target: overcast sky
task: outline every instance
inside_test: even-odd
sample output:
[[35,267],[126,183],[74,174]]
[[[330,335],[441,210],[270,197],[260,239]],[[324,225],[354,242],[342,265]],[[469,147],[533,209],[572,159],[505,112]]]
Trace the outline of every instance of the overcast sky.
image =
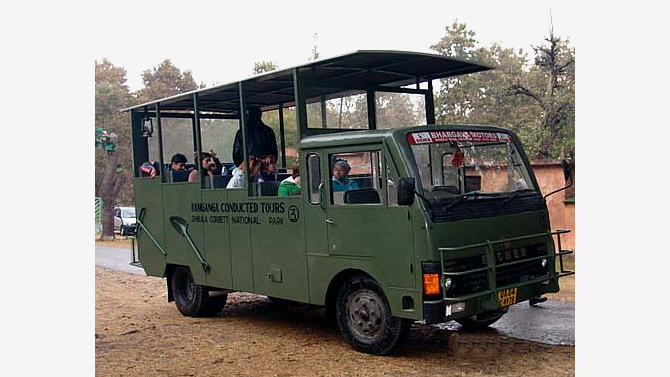
[[[577,9],[568,1],[479,1],[475,2],[431,1],[376,2],[372,1],[295,2],[281,1],[249,1],[239,4],[225,1],[205,2],[163,2],[160,7],[122,0],[103,12],[105,16],[96,22],[99,34],[93,47],[95,59],[108,58],[114,65],[125,67],[131,92],[142,87],[141,74],[169,58],[182,71],[191,70],[197,83],[203,82],[208,86],[233,82],[250,76],[255,62],[266,60],[276,61],[281,69],[306,63],[316,42],[322,59],[362,49],[432,52],[429,47],[445,35],[445,27],[457,19],[476,32],[476,38],[484,47],[495,41],[506,47],[523,48],[531,53],[531,46],[540,44],[549,31],[550,11],[553,18],[555,36],[569,39],[575,48],[579,41],[573,30]],[[118,28],[119,21],[125,23],[126,27]]]

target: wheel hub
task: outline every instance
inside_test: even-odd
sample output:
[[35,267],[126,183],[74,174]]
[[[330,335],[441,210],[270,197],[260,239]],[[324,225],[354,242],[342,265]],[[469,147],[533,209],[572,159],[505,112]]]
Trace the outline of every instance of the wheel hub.
[[349,299],[348,306],[349,318],[352,325],[352,329],[361,336],[366,337],[373,337],[382,329],[385,318],[385,314],[381,300],[377,295],[371,292],[358,292]]
[[195,291],[196,287],[194,281],[190,277],[188,273],[185,273],[180,276],[179,285],[183,294],[184,299],[188,302],[192,301],[195,295]]

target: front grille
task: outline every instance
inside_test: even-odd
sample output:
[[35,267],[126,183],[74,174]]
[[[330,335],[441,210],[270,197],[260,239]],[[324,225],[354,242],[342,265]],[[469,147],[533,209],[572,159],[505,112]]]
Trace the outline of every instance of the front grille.
[[510,266],[506,266],[498,267],[496,271],[496,285],[500,287],[530,280],[547,274],[548,268],[542,268],[540,261],[536,260],[517,264]]
[[494,250],[494,254],[496,262],[496,265],[536,257],[542,256],[547,254],[546,244],[542,243],[512,248],[504,245],[498,245]]
[[[496,286],[500,287],[519,283],[543,276],[548,273],[548,267],[542,268],[540,260],[536,260],[508,265],[503,264],[546,255],[546,244],[539,243],[516,248],[506,247],[500,244],[494,251],[494,255],[496,267]],[[451,278],[452,286],[446,293],[446,297],[456,297],[480,292],[488,290],[487,270],[483,270],[460,276],[444,276]],[[444,260],[443,265],[443,272],[460,272],[482,268],[487,266],[486,255],[484,249],[480,254],[463,258]]]
[[[486,271],[481,271],[460,276],[450,277],[452,281],[452,288],[446,292],[447,297],[455,297],[480,292],[488,289],[487,275]],[[463,258],[445,260],[443,263],[444,272],[461,272],[484,267],[487,265],[485,253]]]

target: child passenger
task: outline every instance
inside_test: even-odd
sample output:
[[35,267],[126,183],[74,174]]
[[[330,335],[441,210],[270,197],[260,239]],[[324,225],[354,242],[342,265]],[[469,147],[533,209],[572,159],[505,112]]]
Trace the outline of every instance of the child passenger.
[[281,182],[278,189],[278,196],[283,196],[300,195],[301,191],[300,182],[300,172],[299,161],[300,160],[296,159],[292,167],[292,175]]

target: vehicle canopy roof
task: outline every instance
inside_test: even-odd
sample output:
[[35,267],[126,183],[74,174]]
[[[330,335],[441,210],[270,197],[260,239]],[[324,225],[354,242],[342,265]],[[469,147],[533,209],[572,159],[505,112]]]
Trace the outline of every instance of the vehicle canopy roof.
[[341,96],[343,92],[354,94],[361,93],[371,89],[380,90],[399,88],[432,80],[493,69],[491,66],[434,54],[398,51],[364,50],[330,58],[313,61],[307,64],[262,74],[240,81],[197,90],[149,102],[123,109],[122,111],[154,109],[158,104],[161,111],[193,111],[193,95],[197,94],[199,111],[238,114],[240,107],[240,83],[244,83],[245,107],[259,107],[264,111],[295,105],[294,85],[295,72],[299,70],[301,79],[306,84],[303,89],[305,99],[327,97],[335,95]]

